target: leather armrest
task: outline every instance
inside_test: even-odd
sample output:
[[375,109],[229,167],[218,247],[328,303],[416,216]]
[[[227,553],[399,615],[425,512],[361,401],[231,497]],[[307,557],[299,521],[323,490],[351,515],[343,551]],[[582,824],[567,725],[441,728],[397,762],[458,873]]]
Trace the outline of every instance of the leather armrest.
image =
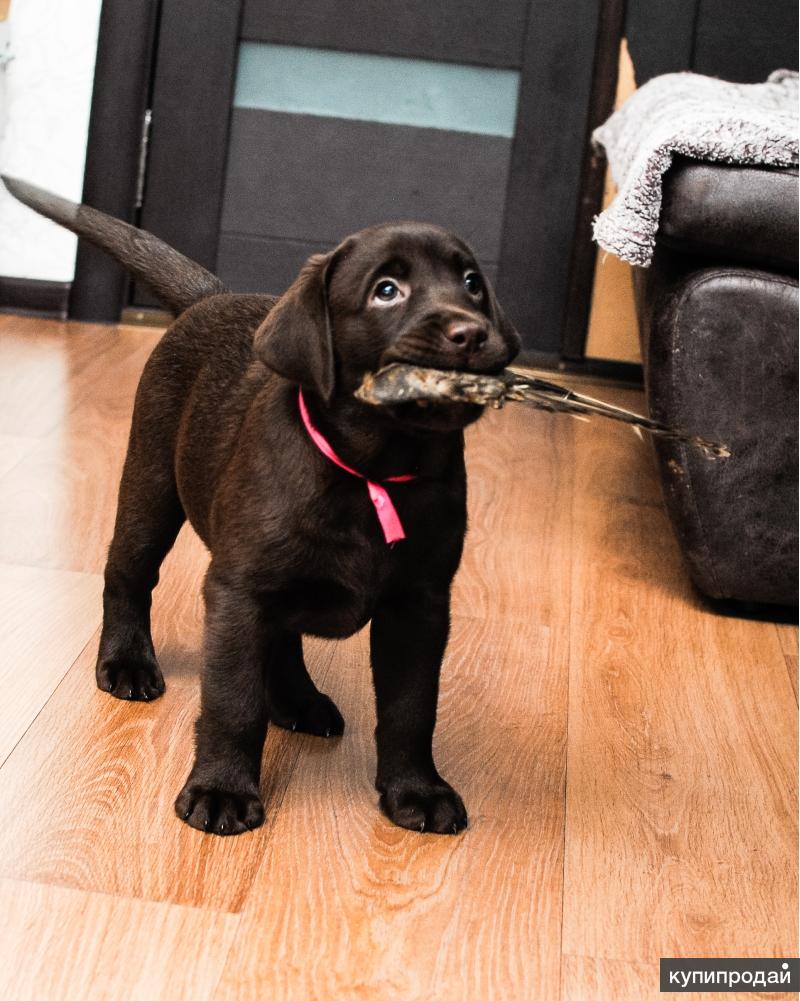
[[715,263],[743,262],[795,274],[798,264],[798,168],[775,169],[714,164],[681,159],[666,174],[658,239],[664,246],[712,259]]

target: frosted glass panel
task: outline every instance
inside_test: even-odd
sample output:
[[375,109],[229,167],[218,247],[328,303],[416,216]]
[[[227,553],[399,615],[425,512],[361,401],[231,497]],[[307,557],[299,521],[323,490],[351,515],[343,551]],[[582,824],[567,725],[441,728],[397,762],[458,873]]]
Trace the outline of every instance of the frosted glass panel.
[[519,72],[448,63],[271,44],[245,42],[240,45],[234,104],[238,107],[370,121],[508,137],[513,137],[519,79]]

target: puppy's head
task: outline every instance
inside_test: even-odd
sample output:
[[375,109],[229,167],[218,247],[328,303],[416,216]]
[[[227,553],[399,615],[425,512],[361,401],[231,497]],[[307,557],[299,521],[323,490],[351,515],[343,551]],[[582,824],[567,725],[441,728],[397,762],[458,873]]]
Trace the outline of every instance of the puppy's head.
[[[504,315],[470,248],[450,233],[432,225],[405,223],[374,227],[351,236],[329,254],[312,256],[255,334],[256,353],[273,370],[330,401],[337,395],[351,396],[366,374],[394,361],[428,367],[490,373],[502,371],[520,349],[520,337]],[[423,410],[410,403],[387,409],[387,416],[422,428],[447,430],[467,424],[480,415],[481,407],[439,404]]]

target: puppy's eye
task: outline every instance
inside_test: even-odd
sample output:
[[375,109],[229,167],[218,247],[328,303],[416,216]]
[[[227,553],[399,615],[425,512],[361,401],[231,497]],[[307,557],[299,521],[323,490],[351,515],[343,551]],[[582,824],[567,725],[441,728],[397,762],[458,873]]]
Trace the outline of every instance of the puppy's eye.
[[407,282],[399,279],[380,278],[374,286],[370,298],[370,304],[374,306],[392,306],[406,299],[410,293],[410,287]]
[[391,301],[397,297],[399,293],[399,288],[393,281],[383,280],[375,288],[374,296],[381,301],[386,302]]
[[468,272],[464,278],[464,286],[468,293],[473,296],[477,296],[481,294],[483,290],[483,282],[480,276],[474,272]]

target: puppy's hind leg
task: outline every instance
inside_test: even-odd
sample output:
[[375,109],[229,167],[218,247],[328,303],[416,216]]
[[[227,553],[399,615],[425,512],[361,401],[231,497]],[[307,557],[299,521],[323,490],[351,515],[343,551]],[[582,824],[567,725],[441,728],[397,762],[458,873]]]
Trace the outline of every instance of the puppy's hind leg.
[[325,737],[342,735],[344,729],[344,721],[337,707],[329,697],[317,689],[308,672],[304,661],[301,635],[285,631],[276,646],[271,649],[265,663],[265,679],[270,721],[283,728]]
[[120,699],[148,701],[161,695],[165,689],[163,676],[155,656],[150,629],[151,592],[158,581],[160,565],[173,544],[186,517],[179,499],[169,456],[156,454],[138,443],[132,434],[121,483],[114,534],[105,570],[105,584],[103,598],[103,624],[96,668],[96,680],[99,688]]

